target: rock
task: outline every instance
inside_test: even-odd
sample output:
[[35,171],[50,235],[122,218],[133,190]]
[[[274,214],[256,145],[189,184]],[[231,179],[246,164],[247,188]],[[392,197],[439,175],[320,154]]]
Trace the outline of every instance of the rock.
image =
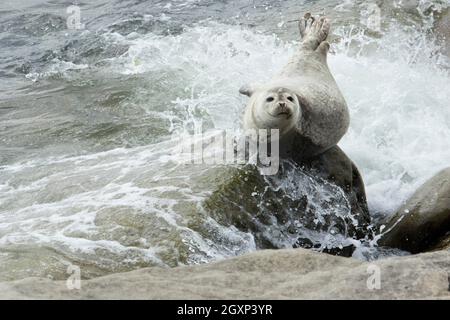
[[352,216],[357,218],[358,224],[355,230],[355,234],[359,238],[363,238],[366,234],[366,228],[370,223],[370,217],[363,179],[357,167],[339,147],[335,146],[324,153],[306,163],[307,167],[323,179],[332,183],[344,190],[346,196],[350,204]]
[[442,53],[450,57],[450,11],[447,7],[447,9],[442,11],[438,16],[435,23],[434,27],[434,31],[438,39],[441,44],[442,49]]
[[435,251],[438,250],[450,250],[450,232],[446,232],[448,233],[438,241],[437,244],[432,247],[431,250]]
[[[412,256],[389,258],[370,263],[318,253],[303,249],[290,249],[286,250],[265,250],[210,264],[169,268],[161,268],[155,267],[114,274],[89,280],[81,280],[81,290],[69,290],[65,281],[54,281],[42,278],[30,278],[9,282],[0,282],[0,299],[183,299],[347,299],[450,299],[448,274],[450,273],[450,251],[442,251]],[[379,274],[379,287],[375,277]]]
[[257,248],[262,249],[297,247],[313,248],[334,254],[348,256],[352,254],[352,242],[348,239],[360,239],[366,237],[370,219],[363,182],[357,168],[339,147],[335,146],[320,156],[301,163],[284,162],[277,176],[262,176],[256,168],[249,166],[242,170],[237,169],[221,187],[212,194],[204,204],[207,214],[221,224],[227,226],[234,226],[243,232],[249,232],[254,236]]
[[407,202],[398,211],[387,224],[384,233],[378,243],[378,245],[398,248],[413,253],[417,253],[429,250],[438,243],[441,238],[450,230],[450,168],[441,171],[419,188]]

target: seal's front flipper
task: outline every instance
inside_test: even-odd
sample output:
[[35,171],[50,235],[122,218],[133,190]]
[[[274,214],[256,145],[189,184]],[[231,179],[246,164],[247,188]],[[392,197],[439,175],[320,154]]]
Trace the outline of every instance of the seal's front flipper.
[[254,90],[253,86],[246,84],[248,85],[244,85],[239,89],[239,93],[245,95],[249,97],[251,97],[255,90]]

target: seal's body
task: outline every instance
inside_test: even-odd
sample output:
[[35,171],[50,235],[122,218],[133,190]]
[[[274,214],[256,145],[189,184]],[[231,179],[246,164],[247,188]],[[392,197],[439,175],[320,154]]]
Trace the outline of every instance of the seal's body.
[[302,159],[319,154],[336,145],[349,128],[349,115],[346,103],[327,65],[327,55],[330,45],[325,41],[328,35],[330,26],[326,18],[315,19],[308,13],[300,22],[300,32],[302,36],[302,42],[298,51],[278,75],[262,86],[241,88],[240,92],[251,97],[244,114],[244,129],[280,129],[280,148],[286,152],[295,154]]

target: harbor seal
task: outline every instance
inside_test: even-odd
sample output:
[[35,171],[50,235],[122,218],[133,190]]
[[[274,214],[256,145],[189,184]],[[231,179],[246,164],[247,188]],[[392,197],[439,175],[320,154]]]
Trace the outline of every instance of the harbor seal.
[[327,59],[329,44],[326,40],[329,34],[330,26],[329,20],[325,17],[315,18],[308,13],[300,19],[299,26],[302,41],[299,49],[284,68],[266,84],[257,86],[247,85],[240,88],[240,93],[251,97],[245,110],[243,122],[244,130],[273,129],[279,129],[280,155],[286,154],[302,159],[321,154],[338,143],[349,127],[349,113],[345,100],[328,68]]

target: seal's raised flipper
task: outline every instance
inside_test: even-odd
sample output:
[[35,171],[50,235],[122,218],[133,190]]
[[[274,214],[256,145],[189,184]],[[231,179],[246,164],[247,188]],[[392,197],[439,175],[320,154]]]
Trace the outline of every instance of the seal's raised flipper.
[[306,13],[304,17],[300,19],[299,26],[300,33],[302,37],[302,48],[309,50],[318,50],[326,54],[328,51],[329,45],[325,41],[328,36],[330,28],[330,22],[326,17],[314,18],[310,13]]
[[300,18],[299,24],[299,28],[300,34],[302,39],[304,39],[306,35],[306,30],[310,28],[311,25],[314,20],[314,17],[309,13],[307,13],[303,16],[305,17]]

